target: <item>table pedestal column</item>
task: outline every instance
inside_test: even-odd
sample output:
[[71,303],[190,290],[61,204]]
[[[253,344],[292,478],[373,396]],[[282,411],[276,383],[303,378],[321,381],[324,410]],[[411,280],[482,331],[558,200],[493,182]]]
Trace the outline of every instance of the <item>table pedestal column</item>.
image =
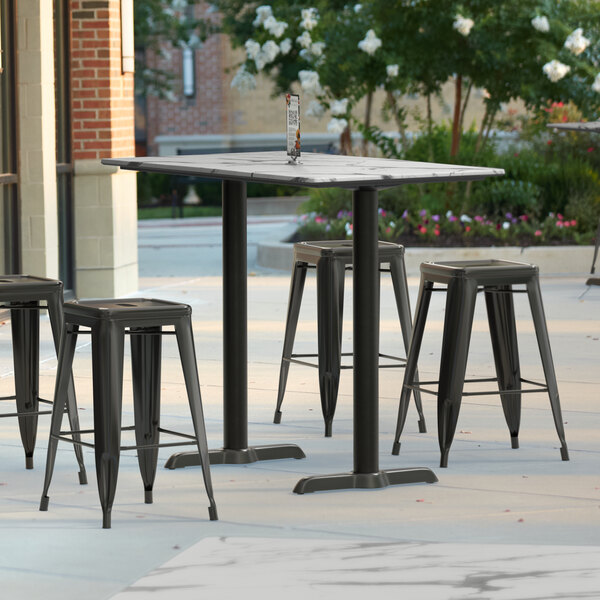
[[353,295],[354,427],[354,470],[350,473],[316,476],[300,479],[293,491],[299,494],[328,490],[360,488],[380,488],[395,484],[426,482],[433,483],[438,479],[430,469],[422,468],[397,469],[383,471],[379,469],[378,444],[379,440],[378,418],[379,305],[378,218],[378,198],[376,189],[360,188],[353,192]]
[[[209,451],[210,464],[245,464],[263,460],[290,458],[305,458],[304,452],[295,444],[255,446],[248,447],[247,348],[247,213],[246,182],[225,180],[222,185],[223,241],[223,385],[224,448]],[[165,464],[166,468],[172,469],[201,464],[197,451],[173,454]]]

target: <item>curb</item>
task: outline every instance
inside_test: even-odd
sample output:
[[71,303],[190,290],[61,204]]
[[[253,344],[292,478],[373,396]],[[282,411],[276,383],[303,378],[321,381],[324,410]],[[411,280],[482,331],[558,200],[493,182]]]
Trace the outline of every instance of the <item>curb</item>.
[[[588,275],[593,255],[594,247],[590,246],[552,246],[520,247],[468,247],[452,248],[430,247],[406,248],[405,255],[405,263],[408,276],[420,276],[420,263],[427,261],[445,260],[500,259],[519,261],[538,265],[541,275],[579,275]],[[293,243],[266,241],[258,244],[257,263],[263,267],[290,272],[293,260]]]

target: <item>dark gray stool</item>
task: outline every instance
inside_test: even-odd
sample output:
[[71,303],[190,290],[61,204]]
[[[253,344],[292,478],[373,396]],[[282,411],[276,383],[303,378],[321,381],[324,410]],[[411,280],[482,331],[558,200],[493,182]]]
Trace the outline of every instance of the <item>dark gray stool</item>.
[[[399,439],[404,425],[411,390],[417,389],[438,395],[438,433],[441,456],[440,467],[447,467],[449,451],[455,432],[462,396],[500,393],[505,418],[510,432],[513,449],[518,447],[522,393],[537,392],[548,392],[555,424],[561,446],[561,460],[569,460],[562,419],[558,390],[539,284],[538,266],[502,260],[476,260],[434,263],[430,262],[421,264],[421,283],[412,338],[400,401],[396,434],[392,454],[398,454],[400,449]],[[479,291],[484,291],[497,378],[466,380],[470,382],[496,381],[500,392],[463,392],[467,360],[476,296]],[[421,382],[421,385],[438,384],[437,393],[420,387],[414,378],[431,296],[434,291],[447,292],[439,381]],[[513,293],[527,292],[543,367],[546,385],[521,378],[513,299]],[[512,285],[524,284],[525,290],[514,290]],[[533,389],[522,389],[522,382],[531,385]],[[439,283],[448,287],[434,288],[434,283]]]
[[[353,368],[341,364],[341,356],[352,356],[352,353],[341,353],[345,269],[352,269],[353,253],[353,241],[318,241],[314,242],[299,242],[294,245],[294,260],[279,381],[277,403],[273,423],[281,423],[281,409],[291,362],[318,368],[322,410],[325,423],[325,436],[332,436],[332,423],[335,411],[339,386],[340,370]],[[406,352],[408,352],[412,327],[410,306],[404,259],[404,247],[397,244],[379,241],[380,272],[390,272],[393,284],[400,323]],[[318,354],[293,354],[293,347],[306,275],[308,268],[316,269],[317,283],[317,300]],[[422,407],[418,389],[414,395],[419,418],[419,432],[427,432]],[[406,359],[380,354],[382,358],[395,361],[395,364],[380,364],[380,368],[404,366]],[[318,364],[309,363],[302,359],[318,356]],[[389,268],[385,269],[380,266],[389,262]]]
[[[26,469],[32,469],[39,415],[51,414],[52,410],[40,411],[39,404],[53,404],[50,400],[39,398],[39,322],[40,310],[48,310],[55,348],[58,354],[61,328],[63,327],[63,285],[61,281],[26,275],[0,275],[0,309],[10,310],[15,387],[15,395],[0,398],[0,400],[16,400],[16,413],[4,414],[0,417],[17,417],[22,441],[25,453]],[[69,379],[66,395],[66,408],[72,429],[79,430],[79,423],[72,379]],[[81,448],[76,447],[75,451],[80,470],[79,474],[80,484],[88,483]]]
[[[103,515],[103,528],[111,528],[111,510],[115,493],[118,473],[120,450],[137,449],[139,465],[144,485],[146,503],[152,503],[152,490],[157,466],[158,448],[163,446],[196,445],[199,452],[206,491],[210,502],[209,511],[210,520],[218,519],[209,467],[209,461],[191,321],[191,306],[154,299],[108,299],[65,303],[64,307],[65,323],[61,343],[45,478],[40,510],[47,511],[49,499],[47,494],[53,471],[58,439],[94,448],[98,486]],[[93,374],[94,428],[78,433],[94,435],[94,444],[77,441],[73,431],[61,432],[62,410],[64,392],[68,384],[73,361],[77,337],[81,333],[91,333]],[[160,428],[160,393],[161,335],[176,334],[195,435],[188,435]],[[134,426],[121,428],[124,340],[125,333],[130,335],[132,363],[132,380],[134,407]],[[135,429],[136,445],[121,447],[121,431]],[[186,442],[159,444],[159,436],[161,432],[186,438]],[[174,326],[174,332],[162,332],[162,326]],[[80,326],[89,327],[91,331],[79,332]]]

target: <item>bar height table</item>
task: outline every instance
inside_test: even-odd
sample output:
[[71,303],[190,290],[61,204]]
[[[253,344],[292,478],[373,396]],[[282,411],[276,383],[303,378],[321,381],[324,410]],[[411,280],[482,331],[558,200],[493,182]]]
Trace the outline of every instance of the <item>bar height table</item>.
[[[296,445],[261,446],[249,447],[247,441],[247,315],[246,232],[246,181],[318,188],[339,187],[353,190],[353,208],[354,380],[354,467],[352,472],[308,477],[299,481],[293,490],[299,494],[325,490],[360,488],[380,488],[395,484],[438,481],[435,474],[428,468],[380,470],[378,451],[379,276],[377,255],[378,241],[378,189],[413,183],[477,180],[505,174],[501,169],[310,153],[303,155],[300,164],[290,164],[285,152],[253,152],[163,157],[103,159],[102,163],[132,170],[216,178],[223,181],[224,408],[224,448],[210,453],[212,463],[243,463],[279,458],[301,458],[305,455]],[[199,464],[198,457],[192,453],[182,453],[169,458],[170,468]]]
[[[600,134],[600,121],[593,121],[589,122],[577,122],[555,123],[547,124],[547,127],[556,130],[564,130],[575,131],[585,133],[596,133]],[[600,246],[600,222],[599,222],[596,234],[596,240],[590,273],[593,276],[595,272],[595,266]],[[586,280],[586,285],[600,285],[600,277],[591,277]]]

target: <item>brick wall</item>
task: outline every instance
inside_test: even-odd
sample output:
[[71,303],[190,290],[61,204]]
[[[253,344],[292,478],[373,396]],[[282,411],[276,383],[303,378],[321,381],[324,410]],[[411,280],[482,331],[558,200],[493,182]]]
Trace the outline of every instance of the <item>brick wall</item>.
[[122,74],[120,0],[72,0],[72,84],[73,160],[81,160],[134,155],[134,132],[133,73]]
[[[229,133],[230,127],[229,108],[227,104],[228,84],[223,75],[225,69],[223,47],[228,42],[225,35],[211,35],[200,48],[195,51],[195,95],[191,97],[184,97],[182,87],[182,51],[172,46],[165,47],[165,56],[158,56],[148,52],[146,58],[149,66],[166,70],[172,73],[175,77],[173,89],[174,100],[160,99],[154,96],[147,96],[147,128],[148,154],[156,154],[156,148],[152,141],[158,135],[200,135]],[[196,8],[195,17],[213,21],[219,19],[206,2],[201,2]]]

